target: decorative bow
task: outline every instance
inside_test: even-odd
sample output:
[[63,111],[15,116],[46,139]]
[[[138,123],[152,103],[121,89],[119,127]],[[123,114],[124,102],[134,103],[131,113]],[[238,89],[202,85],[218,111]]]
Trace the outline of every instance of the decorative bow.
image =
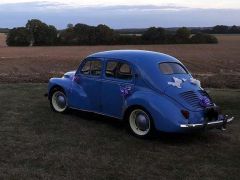
[[130,86],[120,86],[120,91],[122,95],[122,96],[126,97],[130,95],[132,92],[132,87]]

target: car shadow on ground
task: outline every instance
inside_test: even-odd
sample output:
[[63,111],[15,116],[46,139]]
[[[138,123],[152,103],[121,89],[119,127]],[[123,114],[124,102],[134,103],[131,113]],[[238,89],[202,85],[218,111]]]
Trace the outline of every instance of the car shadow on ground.
[[69,109],[69,114],[70,114],[78,118],[80,118],[89,121],[94,121],[94,123],[104,123],[109,125],[114,128],[120,129],[125,127],[125,123],[122,121],[118,119],[110,117],[95,113],[84,111],[79,110]]
[[[211,129],[213,130],[205,130],[196,132],[186,133],[174,133],[156,132],[155,135],[149,138],[145,139],[142,140],[147,141],[154,142],[159,142],[165,144],[173,144],[178,145],[185,144],[192,144],[197,142],[200,143],[207,144],[213,142],[221,141],[225,138],[221,134],[225,133],[220,130],[216,129]],[[119,130],[123,130],[122,133],[126,136],[133,136],[130,132],[127,127],[127,123],[123,121],[118,120],[118,119],[98,114],[94,113],[71,109],[69,113],[77,118],[81,118],[83,120],[91,121],[97,124],[102,123],[106,125],[111,126],[111,128]]]

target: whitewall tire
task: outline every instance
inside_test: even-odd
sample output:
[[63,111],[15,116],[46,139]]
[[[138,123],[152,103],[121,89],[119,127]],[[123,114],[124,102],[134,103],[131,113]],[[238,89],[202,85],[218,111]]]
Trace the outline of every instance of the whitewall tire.
[[154,129],[153,125],[152,120],[148,112],[144,111],[145,110],[139,108],[132,110],[129,114],[128,119],[129,127],[131,131],[135,136],[140,137],[148,137],[152,134],[152,130]]
[[65,94],[62,90],[55,90],[54,92],[53,90],[52,96],[50,98],[50,103],[53,110],[57,112],[62,113],[66,112],[67,108],[67,98]]

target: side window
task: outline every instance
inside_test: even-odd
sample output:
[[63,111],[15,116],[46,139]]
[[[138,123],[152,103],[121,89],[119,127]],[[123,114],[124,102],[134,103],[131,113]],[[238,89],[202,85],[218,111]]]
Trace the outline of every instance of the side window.
[[106,77],[114,77],[112,78],[116,77],[117,68],[118,64],[118,62],[114,61],[110,61],[107,63],[106,72],[105,73]]
[[121,79],[128,80],[132,79],[132,75],[131,68],[128,64],[124,63],[119,63],[119,70],[117,74],[117,78]]
[[80,72],[81,72],[81,74],[87,75],[100,76],[101,74],[102,65],[101,61],[97,60],[95,61],[89,60],[91,61],[87,61],[83,66]]
[[91,73],[90,74],[94,76],[100,76],[101,74],[102,64],[101,66],[101,61],[92,61],[91,64]]
[[91,62],[89,61],[87,61],[84,65],[81,70],[81,74],[87,75],[91,74],[90,73]]

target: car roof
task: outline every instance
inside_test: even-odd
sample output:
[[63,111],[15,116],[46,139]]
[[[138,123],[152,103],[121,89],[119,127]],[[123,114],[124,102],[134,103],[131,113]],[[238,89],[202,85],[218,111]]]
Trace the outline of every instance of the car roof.
[[153,63],[170,62],[179,62],[177,59],[169,55],[162,53],[150,51],[142,50],[114,50],[110,51],[105,51],[96,53],[89,56],[88,57],[104,58],[111,59],[116,59],[128,61],[135,64],[143,64],[151,62]]

